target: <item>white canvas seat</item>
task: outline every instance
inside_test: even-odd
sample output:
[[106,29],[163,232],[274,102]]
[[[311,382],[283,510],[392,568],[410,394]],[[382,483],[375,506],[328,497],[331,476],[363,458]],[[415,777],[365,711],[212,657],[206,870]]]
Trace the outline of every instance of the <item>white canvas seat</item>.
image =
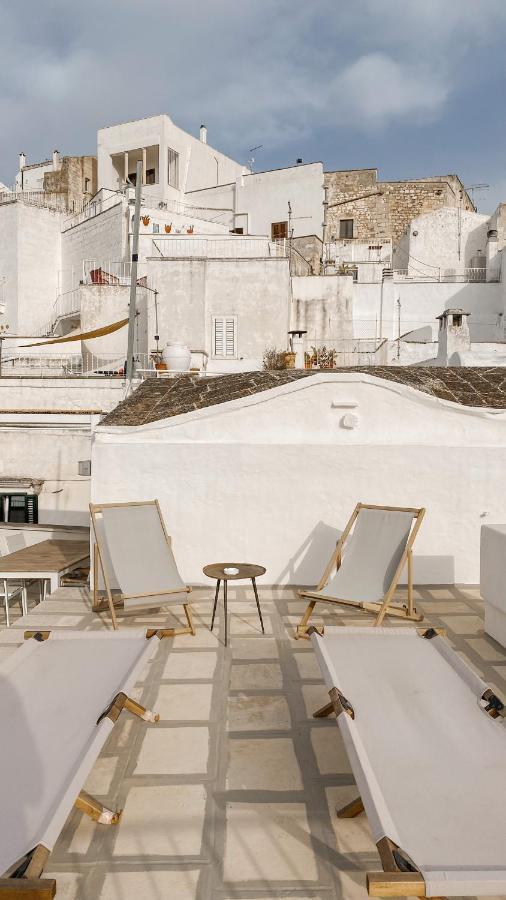
[[53,897],[55,882],[39,880],[46,861],[74,804],[100,822],[114,824],[118,817],[81,790],[123,707],[151,722],[158,719],[127,696],[155,650],[162,632],[128,629],[121,633],[56,631],[52,632],[27,632],[31,637],[0,665],[0,719],[4,723],[0,751],[0,896],[19,896],[14,890],[28,890],[33,880],[33,897]]
[[[314,591],[302,590],[299,595],[310,600],[297,629],[297,637],[305,636],[309,626],[309,621],[317,602],[321,601],[352,606],[376,615],[375,625],[381,624],[385,615],[399,616],[419,622],[423,617],[417,614],[413,604],[412,559],[412,547],[425,512],[423,508],[384,507],[358,503],[339,540],[319,584]],[[408,599],[405,607],[390,604],[406,563],[408,570]]]
[[338,724],[361,797],[337,813],[348,818],[365,809],[385,872],[367,876],[370,896],[465,896],[506,894],[506,721],[502,702],[433,629],[332,627],[322,636],[312,629],[311,638],[332,703],[315,714],[321,716],[336,712]]
[[173,630],[173,634],[194,633],[191,610],[187,595],[192,589],[182,581],[172,550],[170,538],[166,531],[158,501],[154,500],[131,503],[105,504],[89,504],[95,540],[94,551],[94,608],[100,610],[104,608],[98,597],[100,577],[108,594],[104,605],[109,608],[114,628],[118,628],[116,610],[121,609],[125,611],[183,605],[187,626]]

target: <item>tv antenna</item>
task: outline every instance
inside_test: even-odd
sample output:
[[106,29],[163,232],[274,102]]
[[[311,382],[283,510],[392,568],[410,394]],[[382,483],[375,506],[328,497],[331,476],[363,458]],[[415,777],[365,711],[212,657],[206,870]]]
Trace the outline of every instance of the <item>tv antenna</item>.
[[474,204],[474,192],[476,191],[480,193],[489,189],[490,185],[483,183],[479,183],[465,186],[465,190],[469,193]]
[[255,157],[252,154],[256,151],[262,149],[263,149],[263,145],[258,145],[254,147],[249,149],[250,158],[249,159],[249,167],[253,172],[253,165],[255,161]]

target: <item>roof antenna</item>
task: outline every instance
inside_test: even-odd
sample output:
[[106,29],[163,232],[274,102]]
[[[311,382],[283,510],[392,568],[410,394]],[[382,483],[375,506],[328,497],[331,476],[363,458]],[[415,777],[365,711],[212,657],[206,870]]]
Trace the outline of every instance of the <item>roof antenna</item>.
[[252,173],[253,171],[253,165],[255,161],[255,157],[252,154],[256,151],[262,149],[263,149],[263,145],[258,145],[254,147],[249,149],[250,156],[249,163],[249,167],[251,170]]

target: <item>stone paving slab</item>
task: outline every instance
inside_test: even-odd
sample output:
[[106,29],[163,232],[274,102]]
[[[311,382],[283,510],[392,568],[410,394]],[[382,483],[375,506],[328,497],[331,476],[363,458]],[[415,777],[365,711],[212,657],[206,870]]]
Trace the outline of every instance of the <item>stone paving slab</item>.
[[[163,640],[132,693],[162,716],[158,725],[149,725],[123,713],[86,783],[86,789],[112,806],[125,809],[121,823],[113,828],[97,825],[76,811],[71,813],[51,857],[47,874],[58,879],[58,898],[65,900],[274,900],[366,900],[365,872],[380,866],[365,817],[338,821],[334,808],[354,798],[356,790],[344,746],[333,719],[314,720],[311,713],[327,699],[310,642],[293,640],[294,628],[304,607],[295,590],[262,588],[260,594],[267,634],[262,637],[249,589],[239,585],[229,590],[231,621],[229,648],[223,648],[223,617],[218,617],[213,635],[209,630],[213,589],[196,589],[192,596],[196,606],[197,635]],[[475,587],[437,586],[418,588],[415,599],[432,626],[445,627],[450,644],[499,692],[506,695],[506,651],[483,633],[483,607]],[[74,587],[61,589],[37,606],[32,595],[29,615],[0,632],[0,661],[14,651],[27,627],[110,629],[106,616],[93,614],[87,589]],[[371,620],[353,613],[324,609],[314,622],[361,623]],[[122,627],[168,623],[165,614],[130,616]]]

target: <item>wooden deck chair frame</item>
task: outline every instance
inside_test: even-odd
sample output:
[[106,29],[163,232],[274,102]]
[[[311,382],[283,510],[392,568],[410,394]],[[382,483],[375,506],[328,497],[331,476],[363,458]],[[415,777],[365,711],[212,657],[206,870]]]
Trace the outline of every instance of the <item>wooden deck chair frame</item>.
[[[96,522],[96,515],[101,513],[103,509],[155,505],[158,514],[162,530],[169,549],[171,551],[171,538],[166,529],[158,500],[146,501],[135,501],[120,503],[89,504],[94,537],[93,552],[93,596],[92,607],[94,611],[101,612],[108,608],[110,613],[113,629],[118,630],[117,610],[121,611],[124,607],[124,600],[131,599],[154,598],[154,603],[146,604],[147,608],[155,608],[157,596],[163,597],[172,594],[179,594],[185,591],[189,594],[193,588],[187,585],[183,588],[171,589],[158,593],[135,594],[137,595],[121,594],[118,598],[113,598],[112,590],[102,558]],[[165,629],[165,634],[171,631],[172,635],[189,634],[195,635],[195,630],[190,602],[183,604],[187,625],[181,628]],[[98,581],[99,567],[102,574],[107,596],[105,600],[98,597]]]
[[[425,513],[425,508],[410,508],[357,503],[355,508],[339,540],[320,581],[315,591],[299,590],[299,597],[309,599],[308,605],[296,630],[295,638],[306,638],[310,619],[317,602],[324,602],[353,607],[376,615],[374,626],[380,626],[387,615],[418,622],[422,621],[423,615],[417,613],[413,601],[413,581],[412,548]],[[375,602],[358,602],[340,598],[322,597],[319,592],[325,587],[334,569],[338,570],[341,563],[343,548],[359,514],[362,509],[374,509],[384,511],[412,513],[414,522],[404,550],[391,582],[381,601]],[[402,572],[406,563],[408,573],[407,606],[391,605]]]
[[[44,872],[52,852],[43,844],[39,843],[23,860],[19,860],[11,869],[8,875],[0,876],[0,900],[21,900],[25,898],[32,900],[53,900],[57,891],[56,879],[44,877]],[[114,725],[124,710],[137,717],[149,723],[159,723],[160,715],[146,708],[121,690],[109,703],[98,720],[97,724],[104,718],[109,718]],[[120,824],[123,810],[112,810],[82,789],[74,801],[74,807],[100,825],[112,826]],[[51,634],[50,630],[24,631],[24,640],[34,639],[40,642],[48,640]],[[146,640],[160,639],[171,636],[170,630],[152,628],[145,631]]]

